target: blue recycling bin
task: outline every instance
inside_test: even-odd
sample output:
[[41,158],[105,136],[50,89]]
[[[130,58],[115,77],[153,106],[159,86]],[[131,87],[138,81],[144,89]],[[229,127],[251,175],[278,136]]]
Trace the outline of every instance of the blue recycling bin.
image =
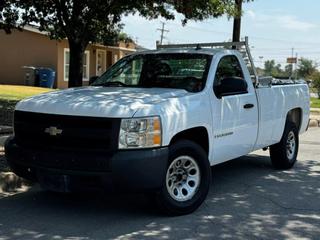
[[39,80],[39,85],[40,87],[49,88],[53,88],[55,79],[55,71],[53,69],[47,68],[39,68],[37,69]]

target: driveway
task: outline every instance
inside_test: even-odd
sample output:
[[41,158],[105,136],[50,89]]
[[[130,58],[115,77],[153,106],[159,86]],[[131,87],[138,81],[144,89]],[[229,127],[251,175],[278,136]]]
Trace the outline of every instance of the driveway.
[[29,191],[0,199],[0,240],[21,239],[77,239],[81,240],[88,239],[319,239],[320,233],[320,128],[313,128],[301,138],[299,161],[293,170],[281,172],[272,169],[267,152],[258,151],[253,154],[226,163],[213,168],[213,183],[207,200],[198,211],[191,215],[179,217],[171,217],[161,216],[154,207],[152,201],[142,195],[105,195],[99,194],[65,195],[48,193],[40,190],[38,186],[32,187]]

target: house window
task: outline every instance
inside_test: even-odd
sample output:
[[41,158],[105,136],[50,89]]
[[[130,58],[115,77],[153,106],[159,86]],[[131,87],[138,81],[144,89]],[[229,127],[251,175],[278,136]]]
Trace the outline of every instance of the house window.
[[[64,50],[64,80],[67,81],[68,81],[69,77],[69,73],[70,55],[70,50],[66,48]],[[83,64],[83,79],[84,81],[88,81],[89,79],[89,51],[85,51],[84,55]]]

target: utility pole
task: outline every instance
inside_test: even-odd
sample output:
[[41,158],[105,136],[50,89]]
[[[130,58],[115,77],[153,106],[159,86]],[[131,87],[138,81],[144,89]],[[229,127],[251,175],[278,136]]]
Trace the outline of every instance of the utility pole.
[[[294,78],[293,77],[294,69],[293,60],[291,63],[291,74],[290,79]],[[291,59],[295,58],[294,57],[294,48],[290,49],[292,50],[291,55]]]
[[169,30],[165,29],[165,22],[161,22],[162,24],[162,28],[159,28],[156,30],[161,32],[160,43],[160,45],[162,45],[164,37],[164,33],[167,32],[169,32]]
[[296,53],[296,57],[295,68],[295,80],[299,79],[298,78],[297,71],[297,65],[298,57],[298,53]]
[[233,42],[238,42],[240,41],[241,29],[241,22],[242,6],[243,0],[235,0],[235,2],[237,13],[238,15],[234,17],[233,32]]

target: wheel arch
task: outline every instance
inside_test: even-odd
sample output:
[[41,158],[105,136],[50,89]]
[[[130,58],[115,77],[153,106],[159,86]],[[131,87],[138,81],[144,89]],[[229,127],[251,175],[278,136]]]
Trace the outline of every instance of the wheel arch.
[[178,141],[179,140],[183,139],[192,141],[198,144],[204,149],[208,156],[210,151],[209,134],[207,128],[203,126],[198,126],[200,127],[195,127],[187,129],[177,133],[171,138],[169,146],[170,145],[171,145]]
[[300,131],[300,130],[303,118],[302,114],[302,109],[300,108],[295,108],[288,111],[286,118],[286,122],[289,121],[293,122],[296,126],[298,130],[299,133]]

